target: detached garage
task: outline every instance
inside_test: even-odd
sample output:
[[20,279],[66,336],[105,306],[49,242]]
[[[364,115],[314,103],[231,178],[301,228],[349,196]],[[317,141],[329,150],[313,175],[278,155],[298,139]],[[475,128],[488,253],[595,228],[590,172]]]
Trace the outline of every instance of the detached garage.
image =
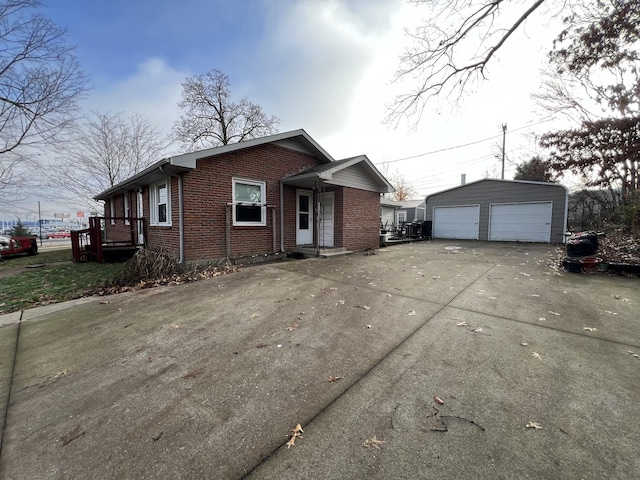
[[434,194],[426,198],[427,221],[432,221],[432,238],[559,243],[563,243],[567,219],[568,191],[563,185],[539,182],[484,179]]

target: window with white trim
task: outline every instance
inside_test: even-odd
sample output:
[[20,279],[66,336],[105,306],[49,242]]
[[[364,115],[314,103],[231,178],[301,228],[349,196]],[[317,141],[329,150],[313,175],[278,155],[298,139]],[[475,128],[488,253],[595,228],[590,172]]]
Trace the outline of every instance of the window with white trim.
[[400,224],[405,223],[406,221],[406,211],[398,211],[397,214],[397,223]]
[[233,210],[233,225],[240,226],[266,226],[266,182],[234,178],[232,188]]
[[169,179],[167,179],[150,186],[150,225],[167,226],[171,226],[171,221],[170,188],[170,183]]

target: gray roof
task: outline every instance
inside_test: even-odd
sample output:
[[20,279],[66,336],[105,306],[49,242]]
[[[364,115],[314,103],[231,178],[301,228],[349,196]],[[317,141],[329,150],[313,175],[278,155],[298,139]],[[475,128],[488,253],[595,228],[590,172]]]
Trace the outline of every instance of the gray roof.
[[100,193],[93,198],[97,200],[104,200],[116,194],[154,183],[169,174],[175,174],[195,169],[197,160],[270,143],[277,143],[290,148],[298,148],[304,151],[311,152],[323,162],[329,163],[334,162],[333,158],[302,129],[290,131],[231,144],[179,155],[163,159],[157,162],[135,175]]
[[545,186],[565,188],[567,188],[562,185],[557,183],[545,182],[532,181],[524,180],[510,180],[500,179],[485,178],[460,185],[443,190],[427,195],[427,198],[432,196],[462,188],[466,187],[466,186],[488,181],[493,182],[501,182],[515,184],[531,184]]

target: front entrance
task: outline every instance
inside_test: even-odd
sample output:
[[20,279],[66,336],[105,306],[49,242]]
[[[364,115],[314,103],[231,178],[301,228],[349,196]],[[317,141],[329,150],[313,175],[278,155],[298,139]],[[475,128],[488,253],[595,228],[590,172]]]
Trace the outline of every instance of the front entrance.
[[334,192],[325,192],[321,198],[321,204],[320,209],[321,213],[320,218],[320,227],[319,239],[320,247],[334,247]]
[[309,245],[313,244],[313,194],[311,191],[297,190],[296,213],[296,245]]

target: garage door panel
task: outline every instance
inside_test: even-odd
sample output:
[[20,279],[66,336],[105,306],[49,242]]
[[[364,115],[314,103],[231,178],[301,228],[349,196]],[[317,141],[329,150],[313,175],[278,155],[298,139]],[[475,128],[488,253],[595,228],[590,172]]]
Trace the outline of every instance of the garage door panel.
[[499,204],[491,205],[489,231],[489,240],[494,241],[550,242],[552,214],[552,202],[541,202],[537,203],[507,204]]
[[433,238],[454,239],[468,239],[477,240],[479,232],[479,216],[480,208],[478,204],[471,206],[456,206],[434,207],[433,220]]

